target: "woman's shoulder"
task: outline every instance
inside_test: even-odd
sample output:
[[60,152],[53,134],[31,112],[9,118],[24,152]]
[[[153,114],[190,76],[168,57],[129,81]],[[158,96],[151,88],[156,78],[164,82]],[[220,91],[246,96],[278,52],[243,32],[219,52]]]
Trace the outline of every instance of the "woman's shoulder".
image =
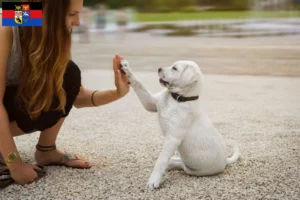
[[70,90],[72,90],[72,88],[79,88],[81,84],[81,71],[77,64],[72,60],[69,60],[64,77],[64,81],[65,89],[69,91]]
[[76,77],[81,77],[81,71],[77,64],[72,60],[69,60],[68,64],[67,65],[66,72],[67,74],[71,74],[71,76]]
[[2,27],[2,11],[0,9],[0,27]]
[[[8,36],[12,36],[13,32],[12,27],[8,26],[2,26],[2,14],[0,11],[0,33],[2,37],[3,35],[1,34],[4,34]],[[8,38],[4,38],[2,39],[6,39]]]
[[10,45],[10,46],[12,45],[13,37],[13,32],[12,27],[8,26],[2,26],[2,17],[0,13],[0,43],[3,44],[5,43]]
[[[2,22],[1,24],[2,19],[0,19],[0,53],[1,57],[0,62],[0,76],[2,77],[6,75],[2,75],[7,73],[7,63],[9,59],[10,53],[12,48],[13,40],[13,31],[11,27],[2,26]],[[2,79],[0,84],[2,85],[3,81]]]

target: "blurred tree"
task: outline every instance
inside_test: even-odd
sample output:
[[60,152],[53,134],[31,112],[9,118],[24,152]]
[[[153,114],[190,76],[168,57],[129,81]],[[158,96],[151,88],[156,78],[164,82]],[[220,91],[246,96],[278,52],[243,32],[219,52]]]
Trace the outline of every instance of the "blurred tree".
[[153,11],[154,7],[154,0],[135,0],[136,5],[135,3],[135,5],[138,10],[143,11],[149,12]]
[[197,1],[198,0],[153,0],[153,5],[154,3],[155,8],[169,8],[171,10],[178,10],[184,7],[192,5],[196,5]]
[[107,3],[108,4],[110,8],[119,8],[124,7],[135,6],[136,4],[136,0],[108,0]]
[[[211,5],[213,5],[217,7],[218,8],[226,10],[245,10],[249,9],[249,7],[254,0],[210,0]],[[206,4],[209,3],[205,0],[198,0],[198,2],[205,2]]]
[[123,7],[135,7],[141,11],[173,11],[181,9],[185,7],[194,5],[203,6],[211,5],[224,10],[244,10],[249,8],[249,6],[253,0],[84,0],[84,6],[93,6],[99,2],[105,2],[110,8],[115,9]]
[[131,6],[135,6],[137,0],[84,0],[84,5],[87,6],[92,6],[96,5],[96,4],[101,2],[102,3],[106,3],[109,7],[114,9],[124,7]]
[[253,0],[230,0],[230,3],[233,8],[237,10],[248,10],[252,4],[253,2]]
[[[93,6],[99,2],[101,1],[99,0],[84,0],[84,6]],[[102,0],[101,2],[107,2],[103,0]]]

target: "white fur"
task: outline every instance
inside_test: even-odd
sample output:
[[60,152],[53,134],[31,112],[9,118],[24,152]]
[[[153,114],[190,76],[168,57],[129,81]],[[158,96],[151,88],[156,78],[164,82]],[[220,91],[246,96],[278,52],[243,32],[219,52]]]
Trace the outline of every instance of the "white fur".
[[[150,189],[158,188],[160,184],[162,177],[166,170],[181,169],[190,175],[200,176],[213,175],[223,172],[226,166],[237,161],[239,156],[239,150],[237,146],[234,147],[234,153],[232,157],[228,158],[224,141],[221,134],[220,135],[208,117],[200,110],[201,106],[201,91],[203,83],[203,75],[199,67],[195,62],[189,61],[177,61],[172,66],[163,68],[158,72],[162,85],[167,88],[156,94],[150,94],[135,76],[130,67],[128,61],[121,60],[122,69],[128,77],[132,87],[138,96],[140,100],[146,109],[151,112],[158,112],[159,116],[159,121],[164,137],[164,141],[162,149],[156,162],[148,183]],[[178,102],[171,97],[171,92],[177,93],[185,97],[199,96],[198,100],[183,102]],[[175,151],[179,151],[179,156],[173,156]]]

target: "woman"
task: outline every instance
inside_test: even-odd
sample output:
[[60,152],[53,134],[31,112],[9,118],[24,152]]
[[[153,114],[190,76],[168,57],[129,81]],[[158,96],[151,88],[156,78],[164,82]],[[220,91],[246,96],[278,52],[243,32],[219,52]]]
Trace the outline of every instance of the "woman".
[[42,2],[43,8],[43,27],[4,27],[0,24],[0,97],[2,101],[0,101],[0,151],[4,161],[8,168],[11,176],[16,183],[22,185],[31,183],[38,178],[38,173],[40,170],[37,166],[25,163],[21,159],[13,139],[16,136],[37,131],[41,131],[36,149],[35,158],[38,165],[62,165],[70,167],[83,168],[91,168],[91,163],[79,158],[74,154],[65,154],[57,149],[55,145],[57,136],[66,116],[67,117],[73,105],[78,108],[97,106],[103,105],[124,97],[129,91],[128,79],[119,71],[118,66],[121,59],[117,54],[113,60],[116,90],[92,91],[85,88],[81,85],[81,79],[80,70],[76,64],[71,60],[71,32],[73,26],[79,26],[79,13],[83,6],[83,0],[26,0],[26,2]]

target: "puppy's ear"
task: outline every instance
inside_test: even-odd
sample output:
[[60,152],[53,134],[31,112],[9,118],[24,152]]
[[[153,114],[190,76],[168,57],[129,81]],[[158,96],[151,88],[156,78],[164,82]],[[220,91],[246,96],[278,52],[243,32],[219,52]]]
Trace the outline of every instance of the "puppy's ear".
[[193,86],[197,84],[198,83],[200,74],[198,73],[196,74],[192,77],[191,86]]

